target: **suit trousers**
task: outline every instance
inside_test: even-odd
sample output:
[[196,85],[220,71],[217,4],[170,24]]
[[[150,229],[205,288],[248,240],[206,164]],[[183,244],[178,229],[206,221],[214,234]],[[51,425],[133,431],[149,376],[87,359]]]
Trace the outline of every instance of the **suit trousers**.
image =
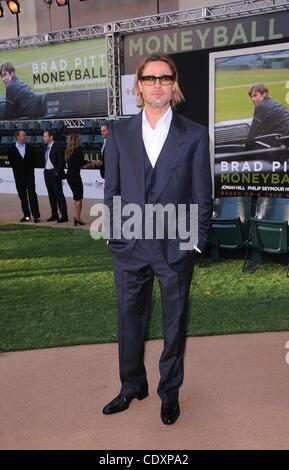
[[65,198],[63,191],[62,181],[60,177],[56,175],[54,170],[44,170],[44,175],[45,183],[47,188],[51,209],[51,213],[53,217],[58,217],[58,207],[62,217],[67,217],[67,206]]
[[15,181],[16,187],[21,204],[22,210],[25,217],[30,217],[31,212],[34,218],[40,218],[39,208],[37,195],[35,189],[35,177],[33,173],[25,175],[19,175],[15,176]]
[[163,334],[164,338],[163,349],[159,362],[160,381],[158,385],[157,392],[164,404],[177,403],[179,395],[179,388],[182,384],[184,372],[184,358],[187,316],[190,284],[192,279],[194,263],[193,254],[186,259],[182,270],[175,271],[168,265],[161,247],[160,240],[155,239],[149,240],[141,239],[136,242],[128,261],[123,262],[114,254],[113,259],[115,284],[117,293],[118,309],[118,335],[119,367],[121,383],[121,393],[127,395],[147,390],[148,386],[144,362],[145,342],[153,289],[154,275],[158,279],[160,287],[163,316]]

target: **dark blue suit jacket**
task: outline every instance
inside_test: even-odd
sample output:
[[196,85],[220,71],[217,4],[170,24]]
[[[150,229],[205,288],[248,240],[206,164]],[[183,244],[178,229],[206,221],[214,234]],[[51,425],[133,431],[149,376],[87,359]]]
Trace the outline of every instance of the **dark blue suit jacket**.
[[36,166],[36,157],[34,149],[30,144],[26,144],[25,150],[25,154],[24,159],[20,154],[15,143],[10,148],[8,152],[8,159],[12,167],[15,178],[30,175],[34,175],[34,170]]
[[[65,150],[64,146],[61,142],[57,142],[55,140],[50,150],[49,157],[51,162],[54,167],[56,175],[60,177],[61,179],[65,179],[66,175],[64,170],[66,167],[65,154]],[[46,150],[46,149],[46,145],[45,148],[44,155]]]
[[5,114],[4,119],[31,118],[40,118],[44,114],[41,108],[41,97],[33,93],[29,86],[21,80],[14,76],[12,80],[6,89],[6,99]]
[[[209,144],[208,132],[207,128],[184,117],[174,111],[168,135],[157,162],[156,187],[154,198],[154,204],[159,203],[164,206],[169,203],[175,204],[198,204],[198,248],[202,251],[206,244],[212,207],[212,186],[210,165]],[[143,208],[145,201],[145,180],[143,158],[142,120],[142,111],[137,115],[127,119],[113,122],[110,129],[110,133],[106,143],[106,174],[104,192],[104,203],[112,210],[113,196],[120,195],[122,204],[136,203]],[[169,264],[180,264],[192,251],[179,249],[179,239],[171,239],[165,238],[162,242],[164,253]],[[116,255],[126,261],[132,252],[135,240],[113,239],[111,234],[108,244]]]

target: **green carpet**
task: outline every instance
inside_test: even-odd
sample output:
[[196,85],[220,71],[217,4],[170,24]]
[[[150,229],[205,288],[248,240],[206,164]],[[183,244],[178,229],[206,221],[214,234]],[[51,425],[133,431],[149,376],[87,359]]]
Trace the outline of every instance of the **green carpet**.
[[[78,229],[40,227],[32,225],[0,224],[0,348],[2,352],[8,351],[92,343],[113,342],[117,340],[117,316],[111,253],[103,240],[92,240],[89,231]],[[216,266],[206,269],[199,269],[196,265],[191,291],[188,326],[188,335],[195,336],[249,332],[274,331],[289,330],[289,279],[285,278],[283,266],[276,264],[260,268],[255,274],[247,275],[242,274],[242,260],[241,259],[227,259]],[[148,335],[149,339],[162,337],[161,305],[158,285],[156,281]]]

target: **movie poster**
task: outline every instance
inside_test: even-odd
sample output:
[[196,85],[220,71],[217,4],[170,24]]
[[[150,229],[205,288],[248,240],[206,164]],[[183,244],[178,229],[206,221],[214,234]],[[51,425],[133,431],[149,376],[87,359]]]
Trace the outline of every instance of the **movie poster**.
[[215,175],[214,181],[215,197],[226,196],[242,196],[289,197],[289,43],[277,45],[243,49],[210,54],[210,131],[213,148],[214,169]]
[[107,83],[105,38],[96,38],[46,46],[17,49],[0,52],[0,120],[24,120],[82,118],[89,118],[107,115]]

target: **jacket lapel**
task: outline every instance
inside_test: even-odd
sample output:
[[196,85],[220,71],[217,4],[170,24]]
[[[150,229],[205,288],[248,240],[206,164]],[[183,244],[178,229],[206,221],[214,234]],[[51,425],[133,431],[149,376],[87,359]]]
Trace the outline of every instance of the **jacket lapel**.
[[[15,143],[15,146],[18,156],[21,161],[24,160],[25,156],[24,154],[24,158],[22,157]],[[25,148],[25,152],[26,154],[26,150]]]
[[156,189],[155,200],[157,200],[170,179],[171,173],[177,164],[180,158],[183,154],[183,146],[188,136],[185,128],[178,114],[174,110],[169,130],[168,135],[160,153],[155,166],[156,176]]
[[[169,180],[171,172],[178,163],[179,159],[183,153],[183,146],[188,136],[187,132],[179,115],[174,110],[168,135],[160,153],[155,167],[156,175],[156,191],[155,200],[157,200]],[[139,200],[143,203],[145,199],[145,179],[143,159],[142,155],[143,151],[142,122],[142,110],[139,114],[132,118],[129,124],[128,123],[127,148],[128,156],[132,166],[135,176],[138,190]]]
[[144,203],[145,197],[145,179],[143,159],[143,149],[142,126],[142,110],[140,113],[133,117],[128,125],[127,130],[128,130],[127,137],[127,151],[130,162],[135,176],[136,184],[138,190],[137,194],[140,203]]

